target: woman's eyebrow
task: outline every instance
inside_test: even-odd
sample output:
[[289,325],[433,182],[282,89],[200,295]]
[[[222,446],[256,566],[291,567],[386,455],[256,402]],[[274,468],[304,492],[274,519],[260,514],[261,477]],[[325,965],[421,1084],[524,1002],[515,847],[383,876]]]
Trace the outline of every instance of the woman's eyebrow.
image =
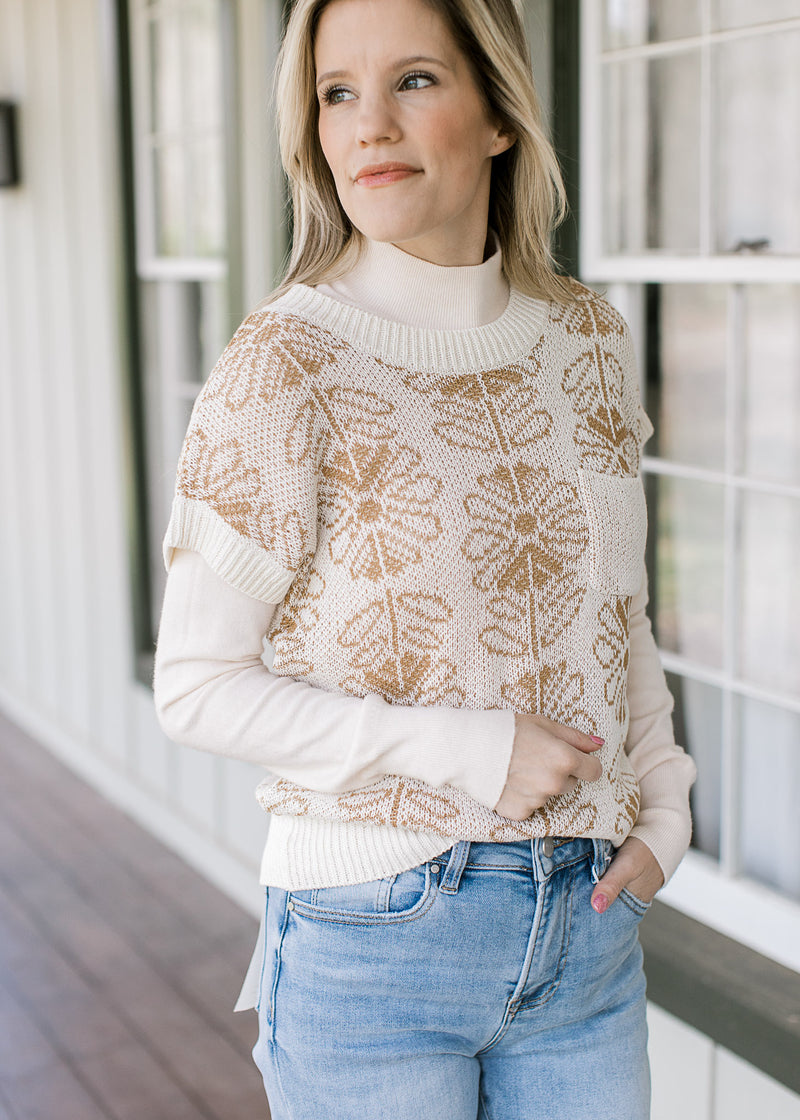
[[[398,60],[392,64],[392,69],[401,69],[407,66],[416,65],[423,63],[434,64],[451,71],[453,68],[440,58],[431,56],[418,55]],[[331,70],[319,75],[316,80],[318,84],[329,80],[347,77],[349,73],[347,70]]]

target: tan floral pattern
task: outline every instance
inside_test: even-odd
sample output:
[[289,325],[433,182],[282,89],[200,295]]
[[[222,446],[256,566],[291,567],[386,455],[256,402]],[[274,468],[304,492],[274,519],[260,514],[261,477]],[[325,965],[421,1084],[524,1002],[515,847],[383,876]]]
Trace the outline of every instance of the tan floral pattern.
[[623,337],[625,329],[624,320],[614,308],[590,289],[574,280],[572,286],[577,298],[575,302],[568,304],[555,303],[551,305],[550,314],[551,321],[561,324],[568,334],[582,336],[587,339],[607,339],[613,336]]
[[639,437],[623,416],[621,394],[622,369],[615,354],[597,348],[583,354],[566,368],[561,385],[572,400],[578,417],[574,438],[579,451],[581,466],[600,472],[629,476],[637,474],[639,463]]
[[[506,818],[479,804],[452,786],[431,787],[416,779],[393,776],[360,789],[335,795],[316,793],[283,779],[265,781],[257,789],[258,801],[266,811],[280,815],[313,816],[344,823],[360,823],[408,829],[417,832],[433,832],[442,837],[497,842],[511,842],[536,836],[568,836],[595,835],[600,824],[600,812],[587,787],[581,782],[570,795],[553,798],[523,822]],[[617,804],[610,836],[619,842],[627,835],[638,811],[638,791],[633,776],[626,773],[622,779],[626,791],[624,801]]]
[[429,706],[439,705],[462,706],[466,693],[458,683],[455,665],[439,653],[443,633],[453,614],[452,608],[440,597],[423,594],[401,593],[374,600],[349,620],[338,636],[342,647],[351,651],[351,673],[339,683],[343,691],[357,695],[377,694],[389,702]]
[[274,619],[272,628],[268,636],[272,644],[284,674],[299,677],[309,677],[314,671],[313,661],[309,659],[307,635],[320,623],[321,612],[325,594],[325,581],[313,568],[308,560],[292,585],[283,606]]
[[428,397],[438,418],[433,427],[434,432],[450,447],[480,451],[508,451],[529,446],[545,436],[551,428],[552,416],[540,406],[539,393],[534,380],[536,365],[534,361],[529,372],[518,363],[499,370],[465,373],[445,378],[417,372],[404,378],[406,386]]
[[614,835],[624,840],[636,822],[640,811],[641,800],[638,782],[632,770],[626,767],[619,767],[615,783],[615,794],[617,805],[617,812],[614,822]]
[[626,721],[626,686],[629,658],[629,624],[630,598],[621,597],[604,604],[598,614],[598,633],[593,645],[593,650],[599,664],[605,671],[604,695],[607,702],[614,712],[617,722],[622,726]]
[[329,549],[334,563],[344,563],[355,578],[362,577],[376,583],[422,560],[422,545],[437,538],[441,532],[441,523],[435,511],[442,483],[423,470],[421,456],[408,448],[387,443],[335,447],[323,469],[318,494],[323,522],[330,530]]
[[513,710],[523,713],[536,713],[589,734],[595,734],[597,730],[596,722],[587,709],[589,701],[586,692],[584,675],[579,670],[571,670],[564,660],[557,665],[544,665],[536,672],[526,672],[515,681],[505,683],[501,690],[502,697]]
[[460,549],[471,563],[474,584],[488,595],[486,610],[490,623],[481,634],[481,641],[494,653],[521,657],[553,642],[577,615],[586,590],[575,584],[576,573],[589,539],[585,514],[576,487],[553,479],[548,468],[519,463],[512,467],[500,465],[489,475],[479,477],[477,491],[465,497],[464,506],[473,526]]
[[579,342],[578,354],[565,366],[561,384],[576,414],[574,440],[582,467],[601,472],[630,476],[638,472],[642,433],[639,407],[626,407],[623,364],[630,361],[624,320],[611,306],[580,285],[580,298],[574,304],[553,306],[550,314],[552,322],[559,324],[567,336]]
[[477,369],[436,365],[421,370],[393,365],[299,315],[268,311],[244,323],[201,393],[182,455],[176,501],[188,527],[174,547],[192,547],[195,523],[212,534],[216,519],[241,540],[246,563],[257,546],[288,575],[295,573],[272,629],[276,671],[357,696],[375,695],[394,705],[513,708],[605,736],[601,781],[551,800],[524,822],[506,820],[455,788],[389,775],[365,789],[335,794],[315,793],[282,780],[261,786],[259,800],[271,812],[377,824],[466,839],[510,840],[545,835],[625,835],[638,811],[637,781],[623,761],[630,600],[610,595],[589,581],[589,525],[575,466],[627,478],[637,473],[642,431],[638,401],[630,385],[625,324],[605,302],[584,289],[575,304],[554,307],[526,357]]

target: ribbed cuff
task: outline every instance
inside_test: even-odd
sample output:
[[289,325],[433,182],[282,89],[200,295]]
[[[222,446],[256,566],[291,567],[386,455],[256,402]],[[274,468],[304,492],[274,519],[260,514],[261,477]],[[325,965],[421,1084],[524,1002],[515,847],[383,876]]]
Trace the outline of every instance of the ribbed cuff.
[[696,773],[694,763],[688,755],[679,755],[656,767],[639,780],[642,807],[635,825],[630,834],[642,840],[652,852],[663,872],[665,883],[672,877],[689,846],[692,830],[688,793]]
[[236,589],[265,603],[273,604],[281,602],[293,578],[293,573],[282,568],[264,549],[240,536],[212,509],[201,501],[176,495],[173,501],[171,517],[162,547],[165,566],[169,571],[174,550],[179,548],[191,550],[200,554],[215,573]]

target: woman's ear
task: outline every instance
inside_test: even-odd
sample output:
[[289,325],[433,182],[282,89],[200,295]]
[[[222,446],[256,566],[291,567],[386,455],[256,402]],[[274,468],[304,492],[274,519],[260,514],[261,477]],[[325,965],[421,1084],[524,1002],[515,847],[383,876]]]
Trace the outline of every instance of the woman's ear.
[[499,129],[492,144],[491,151],[492,156],[498,155],[512,147],[516,141],[516,135],[512,132],[507,132]]

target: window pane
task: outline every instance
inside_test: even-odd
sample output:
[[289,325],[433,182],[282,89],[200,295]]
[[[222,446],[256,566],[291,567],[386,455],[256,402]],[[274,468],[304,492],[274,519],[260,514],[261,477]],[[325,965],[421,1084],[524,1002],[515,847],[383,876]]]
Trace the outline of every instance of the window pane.
[[180,25],[176,16],[162,15],[153,15],[149,23],[149,59],[151,130],[155,132],[178,134],[181,128],[181,60]]
[[605,0],[604,46],[611,49],[637,45],[647,42],[660,41],[700,34],[700,4],[695,0]]
[[800,828],[798,824],[798,806],[800,802],[800,717],[790,712],[750,700],[741,700],[740,707],[742,746],[742,782],[741,858],[744,872],[800,901]]
[[219,4],[214,0],[184,11],[181,25],[188,65],[185,80],[186,87],[187,125],[190,130],[203,130],[220,128],[222,120],[222,96]]
[[200,304],[198,318],[198,326],[200,341],[198,358],[199,379],[204,381],[215,365],[229,339],[230,331],[227,302],[228,296],[227,284],[223,282],[208,282],[200,285]]
[[697,766],[697,778],[691,792],[693,827],[692,846],[704,853],[718,859],[720,850],[720,809],[722,718],[722,695],[719,689],[670,673],[666,679],[675,700],[673,716],[676,741],[691,754]]
[[156,253],[163,256],[179,256],[185,254],[187,241],[185,191],[185,176],[184,155],[179,144],[156,148],[153,154],[155,186]]
[[764,23],[772,21],[799,17],[800,13],[798,9],[798,0],[759,0],[758,4],[750,0],[714,0],[714,28],[724,29]]
[[745,678],[768,687],[794,693],[800,689],[800,581],[798,577],[800,549],[800,500],[765,494],[744,494],[742,501],[742,551],[740,600],[741,604],[740,667]]
[[749,476],[800,484],[800,286],[782,285],[754,285],[747,289],[747,316],[746,351],[747,377],[744,415],[745,429],[744,469]]
[[660,249],[675,251],[697,251],[699,244],[699,142],[700,52],[692,51],[648,62],[642,60],[607,64],[605,78],[605,215],[606,248],[610,251]]
[[192,202],[189,253],[201,257],[221,256],[225,249],[225,211],[224,174],[221,135],[193,143],[187,151],[187,157],[192,168]]
[[743,242],[767,241],[769,252],[800,253],[800,145],[796,142],[800,131],[800,70],[800,32],[792,31],[723,43],[713,49],[716,95],[713,161],[715,180],[716,243],[719,251],[730,251]]
[[713,469],[722,469],[724,465],[725,415],[725,371],[727,332],[727,290],[724,286],[671,284],[650,287],[648,294],[648,344],[646,408],[655,426],[655,435],[648,447],[649,453],[677,462]]
[[660,476],[649,476],[647,483],[649,518],[654,554],[650,575],[650,593],[653,606],[654,628],[658,644],[664,649],[711,666],[720,666],[722,662],[723,491],[720,486]]

